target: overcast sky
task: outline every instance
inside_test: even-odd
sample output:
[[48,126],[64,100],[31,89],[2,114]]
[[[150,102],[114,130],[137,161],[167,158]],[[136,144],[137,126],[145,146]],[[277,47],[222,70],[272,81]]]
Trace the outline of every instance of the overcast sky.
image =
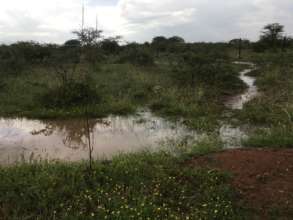
[[[178,35],[183,37],[189,41],[226,41],[237,37],[241,37],[256,40],[258,37],[261,29],[265,24],[270,23],[278,22],[285,25],[286,32],[291,36],[293,33],[293,0],[84,0],[86,7],[86,26],[95,26],[95,21],[96,13],[98,14],[99,28],[103,29],[106,36],[122,35],[126,41],[135,41],[140,42],[149,41],[155,36],[162,35],[169,36]],[[82,0],[0,0],[0,43],[9,43],[17,41],[33,40],[35,41],[53,43],[61,43],[74,37],[71,32],[81,27],[81,12]]]

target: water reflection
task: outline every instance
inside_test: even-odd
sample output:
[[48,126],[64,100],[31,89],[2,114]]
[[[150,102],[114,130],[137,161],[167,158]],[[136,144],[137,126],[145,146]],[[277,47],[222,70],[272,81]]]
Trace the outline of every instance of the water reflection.
[[[0,163],[12,163],[23,159],[27,160],[46,159],[51,160],[53,159],[75,161],[88,158],[87,135],[86,124],[84,120],[75,119],[69,120],[63,120],[45,121],[21,119],[0,119]],[[111,116],[102,120],[89,120],[91,136],[94,148],[94,157],[110,157],[114,154],[121,152],[137,151],[146,147],[150,149],[157,147],[159,142],[168,137],[176,139],[191,132],[179,123],[172,123],[157,117],[148,112],[144,112],[135,116],[127,117]]]
[[[45,128],[40,129],[36,129],[31,132],[30,133],[34,136],[41,137],[39,136],[43,136],[47,137],[50,136],[54,136],[57,134],[61,134],[65,136],[60,136],[62,139],[63,146],[73,149],[83,148],[84,150],[87,146],[87,140],[86,142],[87,132],[86,125],[84,120],[78,120],[74,119],[76,120],[66,120],[42,121],[43,125],[44,123]],[[94,131],[95,127],[98,123],[103,124],[103,120],[89,120],[89,128],[91,135]]]

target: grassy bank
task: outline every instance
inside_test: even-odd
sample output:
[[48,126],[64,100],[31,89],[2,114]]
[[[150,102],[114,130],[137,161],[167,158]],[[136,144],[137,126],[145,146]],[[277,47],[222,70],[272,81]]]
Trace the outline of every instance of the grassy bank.
[[273,127],[269,129],[261,129],[257,130],[254,134],[250,135],[248,139],[242,141],[243,146],[247,147],[251,147],[262,148],[262,147],[267,148],[277,148],[275,149],[282,148],[293,148],[293,137],[292,133],[293,131],[292,127]]
[[165,152],[153,153],[144,152],[117,156],[111,161],[95,161],[92,171],[88,170],[86,162],[76,163],[49,163],[21,164],[16,166],[0,168],[0,186],[1,190],[0,197],[0,219],[114,219],[213,219],[241,219],[240,214],[233,191],[229,184],[229,175],[215,171],[204,169],[195,169],[185,165],[181,157],[177,157]]
[[[5,75],[1,75],[0,96],[0,115],[6,117],[51,118],[59,118],[82,117],[87,113],[92,117],[102,117],[112,114],[123,115],[132,114],[141,108],[148,108],[159,115],[173,119],[183,118],[188,126],[196,129],[211,130],[218,124],[218,119],[224,108],[222,101],[224,96],[241,92],[246,87],[237,77],[239,68],[228,59],[218,64],[210,64],[212,69],[200,70],[209,72],[211,76],[194,76],[194,82],[191,81],[190,74],[199,70],[191,70],[189,65],[184,62],[180,64],[170,64],[170,58],[162,57],[155,64],[146,66],[133,64],[128,62],[120,63],[115,58],[112,62],[95,64],[83,63],[73,66],[66,66],[68,72],[63,76],[63,69],[59,66],[60,70],[44,64],[30,65],[20,73]],[[86,96],[92,98],[86,104],[83,99]],[[61,77],[65,77],[69,82],[62,82]],[[178,55],[176,59],[181,59],[183,55]]]

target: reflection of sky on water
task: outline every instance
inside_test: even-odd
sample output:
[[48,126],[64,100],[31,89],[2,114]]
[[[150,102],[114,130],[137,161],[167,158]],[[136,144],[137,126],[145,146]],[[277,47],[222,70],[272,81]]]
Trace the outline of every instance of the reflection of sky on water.
[[[69,120],[40,121],[36,120],[18,119],[0,119],[0,163],[14,162],[22,157],[27,158],[34,156],[34,158],[39,157],[43,159],[57,159],[74,161],[83,159],[87,159],[88,156],[86,124],[84,120],[75,119]],[[189,132],[183,125],[175,124],[154,116],[147,111],[136,116],[126,117],[111,116],[102,120],[91,120],[89,122],[95,157],[109,157],[118,152],[126,152],[139,150],[147,147],[149,148],[156,147],[160,141],[168,137],[178,138],[183,135]]]

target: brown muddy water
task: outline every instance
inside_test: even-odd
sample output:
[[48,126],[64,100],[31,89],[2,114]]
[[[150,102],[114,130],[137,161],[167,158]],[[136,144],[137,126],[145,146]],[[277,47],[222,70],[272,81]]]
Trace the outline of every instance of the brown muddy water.
[[[20,161],[51,160],[78,161],[88,158],[87,131],[86,123],[83,119],[46,121],[22,119],[0,119],[0,164],[8,164]],[[187,134],[193,133],[179,123],[173,123],[153,115],[149,112],[142,112],[136,115],[127,117],[111,116],[104,119],[89,121],[92,141],[94,150],[93,151],[94,158],[108,158],[120,152],[127,152],[138,151],[146,148],[151,149],[157,146],[167,138],[178,139]]]
[[[22,118],[10,119],[0,119],[0,164],[12,164],[16,162],[43,160],[79,161],[88,159],[89,150],[87,144],[87,129],[85,120],[80,119],[62,120],[31,120]],[[144,111],[132,116],[124,117],[116,116],[112,116],[102,119],[90,120],[90,130],[93,147],[93,158],[110,158],[114,155],[121,153],[138,151],[144,149],[154,150],[167,140],[178,141],[187,136],[195,140],[199,139],[206,136],[205,134],[198,134],[194,131],[188,130],[181,122],[174,123],[153,115],[148,111]],[[247,63],[237,63],[249,65],[249,69],[244,70],[240,75],[241,79],[249,86],[246,92],[238,96],[232,97],[224,104],[231,109],[242,109],[244,104],[252,99],[258,94],[256,86],[254,84],[255,79],[245,75],[255,68],[253,64]],[[246,137],[246,130],[242,127],[234,127],[228,124],[223,123],[218,133],[226,148],[230,148],[241,147],[241,140]]]

